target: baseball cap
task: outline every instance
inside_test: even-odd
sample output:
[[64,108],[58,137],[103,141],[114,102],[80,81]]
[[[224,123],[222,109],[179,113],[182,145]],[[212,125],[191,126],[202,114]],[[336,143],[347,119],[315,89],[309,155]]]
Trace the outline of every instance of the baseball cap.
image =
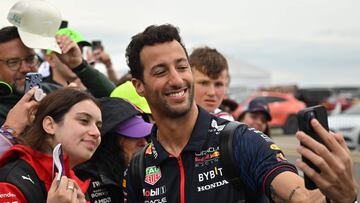
[[153,124],[145,122],[141,116],[138,116],[136,115],[125,121],[117,125],[113,132],[123,135],[127,137],[134,138],[142,138],[148,136],[151,132],[151,130],[153,126]]
[[114,89],[110,96],[111,97],[116,97],[125,99],[132,103],[143,111],[144,113],[151,114],[151,111],[149,106],[145,98],[138,95],[133,84],[129,81],[127,81]]
[[91,43],[90,43],[84,39],[84,37],[79,33],[73,29],[69,28],[61,28],[63,29],[59,29],[56,34],[59,35],[67,35],[69,37],[79,45],[84,46],[91,46]]
[[17,27],[20,37],[22,41],[27,47],[34,48],[45,49],[49,49],[56,52],[61,53],[61,50],[56,41],[55,36],[61,23],[62,19],[60,11],[55,7],[50,4],[46,1],[42,0],[21,0],[14,4],[10,10],[7,17],[8,21],[12,24]]
[[247,112],[261,112],[265,114],[267,120],[270,121],[272,118],[270,114],[270,110],[268,106],[264,100],[259,98],[254,98],[256,99],[251,100],[247,106],[246,106],[244,110],[241,114],[240,117]]
[[[91,46],[91,43],[90,43],[84,39],[84,37],[78,32],[73,29],[69,28],[62,28],[58,30],[56,34],[59,35],[65,35],[69,37],[69,38],[75,42],[80,46]],[[53,51],[48,49],[46,52],[46,54],[49,54]]]
[[11,94],[12,92],[13,91],[11,86],[7,83],[3,81],[0,81],[0,96],[6,96]]
[[103,136],[110,132],[119,124],[123,122],[136,115],[140,115],[142,113],[136,109],[133,105],[126,101],[120,98],[115,98],[105,97],[99,99],[101,112],[102,112],[102,118],[103,124],[100,131]]

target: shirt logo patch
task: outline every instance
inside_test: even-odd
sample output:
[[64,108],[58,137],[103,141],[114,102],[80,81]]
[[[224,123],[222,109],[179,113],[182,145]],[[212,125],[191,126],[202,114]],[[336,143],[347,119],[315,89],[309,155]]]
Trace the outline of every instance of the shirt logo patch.
[[287,160],[284,155],[280,152],[281,153],[277,153],[276,156],[278,162],[287,161]]
[[30,177],[30,175],[26,175],[28,176],[20,176],[25,180],[29,180],[33,185],[34,183],[34,182]]
[[[218,122],[217,124],[216,120],[212,120],[211,125],[212,129],[213,127],[214,129],[217,134],[224,129],[225,125],[219,125],[218,127]],[[209,132],[214,131],[210,129]]]
[[147,148],[145,152],[146,155],[151,155],[152,153],[152,146],[151,148],[152,144],[152,142]]
[[145,178],[145,182],[151,185],[152,185],[156,184],[161,177],[162,177],[161,172],[159,167],[153,166],[151,166],[146,168]]
[[270,147],[272,150],[282,150],[275,144],[271,144]]

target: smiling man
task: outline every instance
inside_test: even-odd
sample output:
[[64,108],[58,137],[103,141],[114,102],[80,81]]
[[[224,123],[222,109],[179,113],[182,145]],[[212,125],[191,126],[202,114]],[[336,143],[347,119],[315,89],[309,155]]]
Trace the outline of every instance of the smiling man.
[[[300,161],[298,166],[311,176],[318,183],[321,190],[308,191],[305,187],[303,179],[296,173],[296,168],[286,160],[281,151],[267,136],[244,125],[240,126],[235,132],[234,145],[234,159],[239,168],[240,177],[244,183],[244,187],[238,188],[229,183],[223,171],[223,166],[219,159],[221,155],[219,151],[220,133],[228,121],[211,114],[195,104],[194,97],[194,82],[186,50],[179,35],[177,28],[171,25],[152,25],[133,37],[126,50],[126,57],[133,77],[132,81],[139,95],[144,96],[148,102],[156,124],[152,130],[151,141],[144,154],[143,166],[144,178],[136,180],[132,170],[127,171],[123,182],[125,202],[171,202],[190,203],[207,202],[211,203],[220,202],[259,202],[260,194],[265,194],[276,202],[325,202],[325,194],[334,202],[353,202],[356,197],[357,186],[352,169],[350,154],[346,150],[345,142],[341,136],[331,136],[326,142],[330,149],[328,150],[321,144],[309,139],[305,134],[298,134],[298,139],[312,149],[323,148],[322,153],[311,154],[303,149],[298,150],[302,154],[306,154],[312,160],[324,159],[324,163],[320,166],[322,173],[309,170],[306,164]],[[328,135],[317,125],[314,120],[313,127],[324,136]],[[244,192],[246,197],[240,195]]]

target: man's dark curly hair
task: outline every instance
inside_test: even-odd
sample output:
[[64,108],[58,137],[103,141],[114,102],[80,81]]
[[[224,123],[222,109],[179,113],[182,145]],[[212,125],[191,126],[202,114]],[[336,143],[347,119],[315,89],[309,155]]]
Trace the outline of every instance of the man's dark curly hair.
[[20,38],[17,28],[14,26],[6,26],[8,27],[4,27],[0,29],[0,43],[4,43],[12,40],[18,38]]
[[178,28],[170,24],[165,24],[163,25],[152,25],[146,28],[144,31],[133,36],[131,41],[126,49],[126,55],[127,65],[129,66],[132,76],[133,77],[142,81],[143,81],[143,73],[144,67],[140,60],[140,53],[144,46],[150,46],[161,43],[170,42],[174,40],[179,42],[183,48],[188,59],[188,54],[180,36]]

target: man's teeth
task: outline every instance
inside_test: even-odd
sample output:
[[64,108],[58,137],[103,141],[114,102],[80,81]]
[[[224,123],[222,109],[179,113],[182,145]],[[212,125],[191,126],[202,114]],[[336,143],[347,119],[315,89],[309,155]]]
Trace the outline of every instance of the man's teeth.
[[182,92],[172,93],[171,92],[170,96],[179,97],[184,95],[185,91],[180,91]]

